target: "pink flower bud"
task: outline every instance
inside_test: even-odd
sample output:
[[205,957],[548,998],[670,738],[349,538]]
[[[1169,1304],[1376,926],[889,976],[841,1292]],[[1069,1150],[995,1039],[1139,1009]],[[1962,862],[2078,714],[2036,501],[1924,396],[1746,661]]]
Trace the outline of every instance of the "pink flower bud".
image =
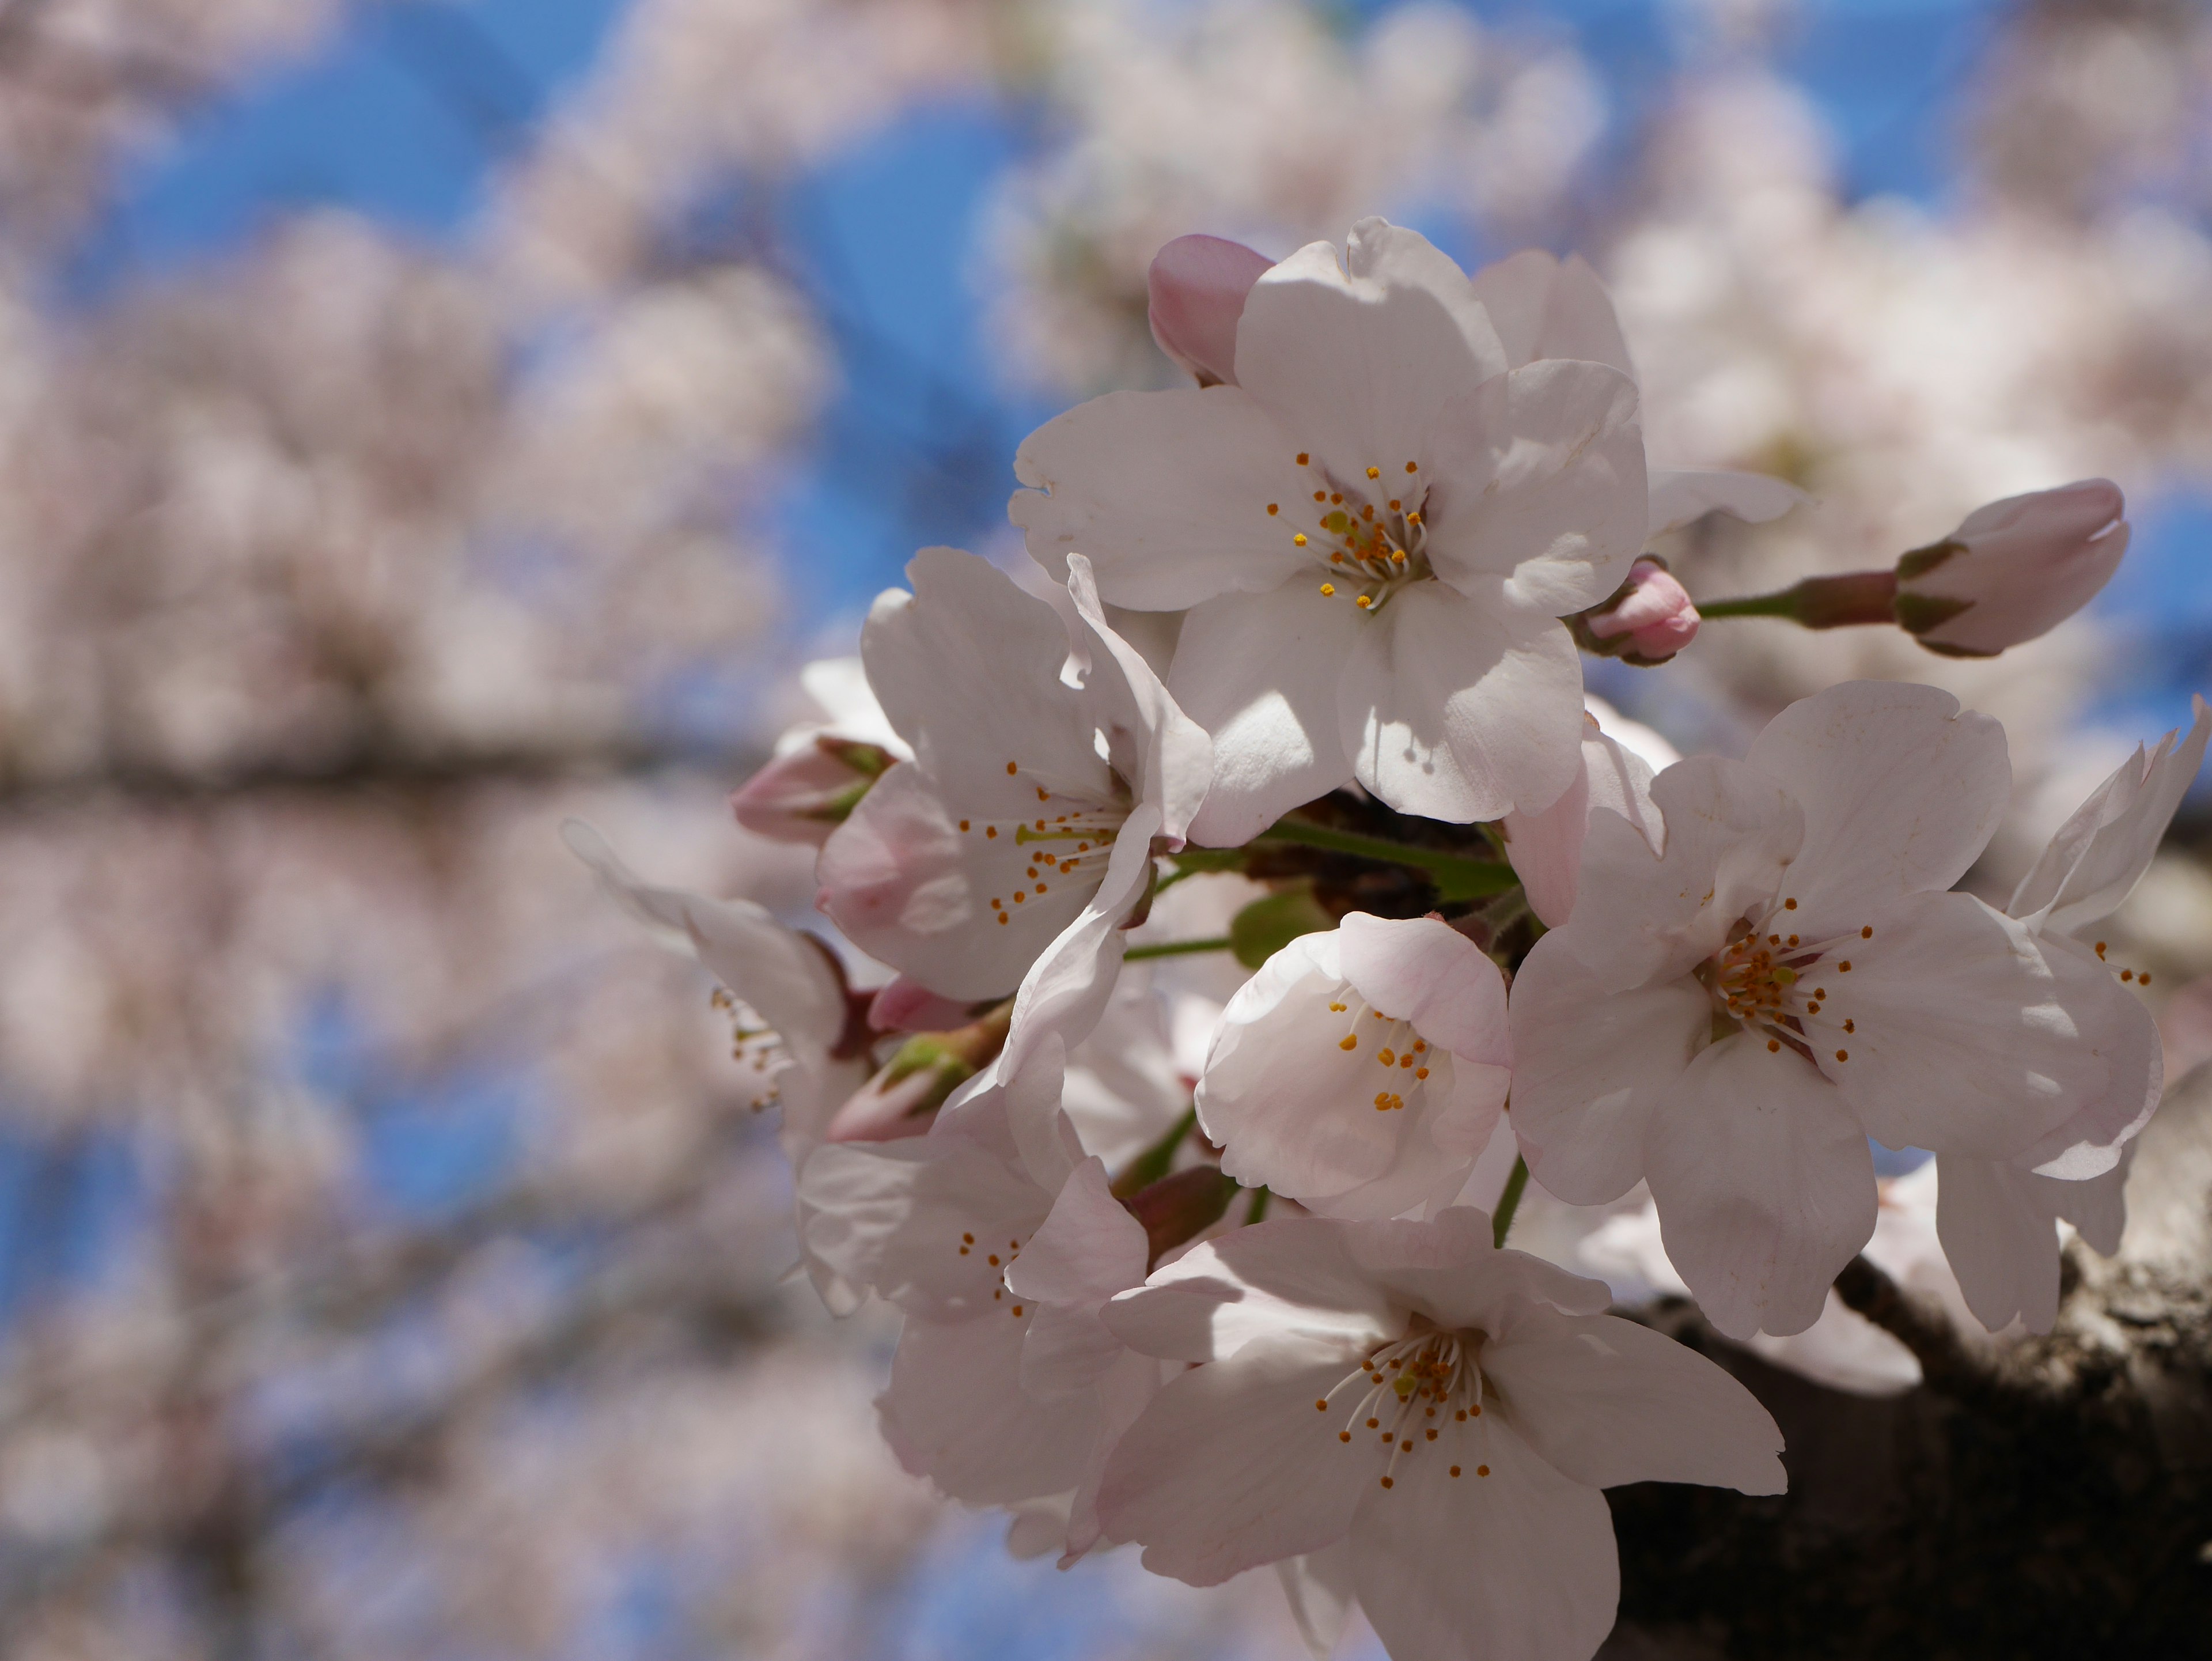
[[871,1025],[878,1031],[946,1031],[963,1026],[973,1019],[971,1003],[943,997],[908,977],[897,975],[874,995],[868,1018]]
[[1237,383],[1234,371],[1237,332],[1245,299],[1255,283],[1273,263],[1248,246],[1216,237],[1194,234],[1176,239],[1163,246],[1151,265],[1148,277],[1150,323],[1155,339],[1166,354],[1204,386]]
[[1662,663],[1690,644],[1698,633],[1701,618],[1686,589],[1656,561],[1644,557],[1632,565],[1624,595],[1607,609],[1588,615],[1588,630],[1600,641],[1621,642],[1606,649],[1606,655],[1618,655],[1631,662],[1649,665]]
[[896,758],[878,745],[823,734],[771,760],[731,796],[731,806],[738,823],[746,829],[774,840],[820,846],[844,819],[873,782]]
[[2130,541],[2123,492],[2111,481],[2097,478],[1996,502],[1973,512],[1942,542],[1905,554],[1896,566],[1898,622],[1932,650],[1954,656],[1989,656],[2042,635],[2084,606],[2109,581]]

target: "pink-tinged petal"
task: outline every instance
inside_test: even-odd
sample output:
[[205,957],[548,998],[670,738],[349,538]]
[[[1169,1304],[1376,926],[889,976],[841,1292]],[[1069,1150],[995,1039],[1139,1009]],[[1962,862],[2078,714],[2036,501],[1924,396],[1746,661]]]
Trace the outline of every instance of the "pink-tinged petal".
[[1249,290],[1273,262],[1244,245],[1208,235],[1188,234],[1170,240],[1158,252],[1148,271],[1149,320],[1153,337],[1164,352],[1203,386],[1219,383],[1236,384],[1235,357],[1237,327]]
[[1955,698],[1935,688],[1902,683],[1846,682],[1790,705],[1755,739],[1747,759],[1751,766],[1786,787],[1804,812],[1806,836],[1787,891],[1801,903],[1800,930],[1809,939],[1858,928],[1866,908],[1893,898],[1949,889],[1978,858],[2009,804],[2011,776],[2003,728],[1990,717],[1961,710]]
[[2029,1177],[2034,1190],[2055,1214],[2073,1225],[2086,1244],[2107,1257],[2118,1253],[2128,1216],[2125,1196],[2129,1173],[2138,1143],[2131,1141],[2121,1150],[2121,1157],[2112,1170],[2094,1177],[2068,1182],[2035,1174]]
[[2110,968],[2084,942],[2046,933],[2039,939],[2045,961],[2060,985],[2060,1002],[2069,1010],[2106,1069],[2106,1085],[2072,1118],[2014,1157],[2012,1162],[2072,1186],[2106,1175],[2116,1168],[2164,1099],[2165,1048],[2156,1023],[2130,988],[2117,983]]
[[1160,1365],[1154,1360],[1125,1349],[1095,1388],[1097,1432],[1071,1506],[1065,1552],[1058,1566],[1065,1569],[1106,1539],[1098,1512],[1098,1500],[1109,1462],[1122,1437],[1158,1393],[1162,1383]]
[[1638,559],[1632,566],[1623,595],[1607,610],[1584,613],[1589,633],[1601,641],[1621,642],[1618,647],[1606,649],[1627,654],[1630,660],[1651,665],[1663,662],[1693,642],[1702,620],[1686,588],[1662,566],[1652,559]]
[[[1906,555],[1898,564],[1899,619],[1928,646],[1957,655],[1992,655],[2048,631],[2087,604],[2111,578],[2130,543],[2124,498],[2118,486],[2100,478],[2004,500],[1976,509],[1942,545]],[[1950,602],[1923,618],[1909,609],[1911,602]]]
[[1291,1339],[1333,1348],[1333,1353],[1361,1354],[1403,1328],[1404,1314],[1395,1311],[1370,1269],[1353,1256],[1347,1231],[1356,1226],[1312,1218],[1291,1218],[1251,1226],[1199,1245],[1154,1272],[1144,1287],[1120,1294],[1106,1306],[1103,1319],[1132,1348],[1170,1360],[1217,1361],[1237,1354],[1247,1344]]
[[1294,457],[1300,446],[1249,393],[1231,386],[1198,391],[1112,392],[1075,407],[1030,434],[1018,450],[1014,471],[1024,486],[1009,502],[1009,518],[1024,532],[1029,551],[1048,570],[1058,573],[1068,551],[1081,551],[1096,567],[1101,592],[1109,603],[1145,610],[1180,610],[1224,593],[1265,591],[1304,561],[1285,519],[1266,509],[1301,501],[1310,488]]
[[1323,1548],[1343,1538],[1366,1485],[1372,1482],[1364,1445],[1356,1450],[1338,1441],[1340,1415],[1315,1409],[1357,1365],[1340,1348],[1273,1338],[1248,1346],[1232,1359],[1188,1370],[1167,1384],[1121,1439],[1107,1465],[1097,1506],[1105,1536],[1144,1545],[1144,1567],[1195,1585],[1214,1585],[1248,1568]]
[[1492,1329],[1500,1325],[1513,1310],[1535,1302],[1573,1314],[1597,1313],[1608,1306],[1612,1295],[1603,1282],[1576,1275],[1532,1254],[1494,1248],[1492,1220],[1487,1214],[1469,1207],[1452,1207],[1427,1222],[1374,1221],[1342,1224],[1350,1256],[1390,1290],[1395,1299],[1422,1314],[1441,1328]]
[[[1036,807],[1035,784],[1103,800],[1111,789],[1104,763],[1095,754],[1092,720],[1083,693],[1060,678],[1071,645],[1067,629],[1055,610],[978,557],[947,547],[921,550],[907,566],[912,595],[892,589],[878,598],[864,628],[861,649],[870,680],[895,726],[914,745],[917,764],[963,815],[1019,815]],[[1007,774],[1010,761],[1023,773]]]
[[1510,1068],[1511,1062],[1505,984],[1498,966],[1464,935],[1434,918],[1388,920],[1357,912],[1345,916],[1338,930],[1342,974],[1370,1002],[1395,1018],[1410,1020],[1424,1038],[1470,1061]]
[[944,998],[908,977],[896,976],[877,992],[869,1007],[868,1024],[877,1031],[949,1031],[964,1025],[975,1018],[971,1001]]
[[2147,758],[2142,749],[2108,777],[2067,820],[2015,891],[2006,910],[2014,916],[2038,922],[2046,931],[2070,933],[2103,918],[2126,899],[2148,868],[2201,764],[2212,729],[2212,707],[2196,697],[2192,727],[2177,747],[2178,732],[2169,732]]
[[1706,1357],[1650,1329],[1607,1315],[1573,1317],[1532,1309],[1510,1321],[1483,1349],[1482,1367],[1501,1392],[1508,1417],[1540,1457],[1573,1480],[1600,1488],[1649,1481],[1704,1483],[1757,1494],[1784,1493],[1788,1481],[1778,1457],[1784,1441],[1771,1415],[1741,1384]]
[[1266,593],[1227,595],[1194,607],[1184,622],[1168,687],[1180,707],[1212,736],[1212,784],[1188,832],[1193,840],[1209,846],[1236,846],[1249,841],[1284,813],[1349,781],[1353,769],[1339,727],[1339,684],[1364,619],[1341,600],[1321,596],[1318,583],[1302,574]]
[[1655,858],[1645,836],[1614,813],[1593,814],[1586,836],[1573,915],[1559,937],[1605,985],[1618,990],[1682,976],[1726,943],[1729,929],[1752,909],[1765,910],[1802,845],[1803,817],[1783,787],[1741,763],[1698,756],[1668,767],[1651,784],[1651,802],[1665,824],[1665,853]]
[[1580,661],[1566,629],[1547,615],[1510,605],[1494,585],[1485,597],[1473,598],[1441,581],[1417,584],[1393,598],[1373,617],[1351,613],[1360,626],[1338,688],[1339,734],[1358,781],[1399,811],[1460,823],[1496,818],[1516,808],[1546,806],[1569,789],[1577,773],[1582,721]]
[[1006,830],[991,837],[984,823],[971,818],[967,831],[920,764],[895,768],[872,790],[825,845],[817,866],[820,907],[858,947],[943,997],[969,1001],[1004,996],[1049,943],[1082,914],[1095,889],[1079,878],[1052,879]]
[[1521,882],[1530,909],[1548,929],[1564,927],[1572,911],[1590,809],[1589,741],[1584,738],[1582,764],[1570,788],[1547,807],[1534,812],[1516,811],[1504,816],[1500,827],[1508,858]]
[[1038,1396],[1064,1396],[1097,1384],[1125,1349],[1098,1318],[1098,1308],[1115,1293],[1142,1283],[1148,1262],[1146,1231],[1112,1196],[1102,1161],[1091,1158],[1077,1167],[1062,1189],[1046,1220],[1023,1248],[1006,1275],[1008,1291],[1038,1305],[1021,1362],[1023,1387]]
[[1616,992],[1606,988],[1556,933],[1538,942],[1516,977],[1510,1003],[1516,1066],[1510,1116],[1532,1174],[1547,1191],[1571,1204],[1595,1205],[1615,1200],[1644,1176],[1646,1135],[1652,1116],[1688,1068],[1711,1029],[1711,1004],[1701,988],[1685,978]]
[[2033,1332],[2049,1332],[2055,1318],[2059,1287],[2059,1258],[2056,1215],[2033,1188],[2038,1178],[2005,1162],[1938,1154],[1937,1228],[1942,1249],[1970,1310],[1991,1331],[2000,1330],[2018,1317]]
[[1805,1019],[1805,1037],[1821,1070],[1840,1088],[1866,1131],[1885,1144],[2001,1159],[2021,1153],[2106,1096],[2113,1080],[2112,1062],[2144,1038],[2136,1007],[2108,974],[2081,969],[2072,955],[2047,952],[2027,928],[1967,894],[1922,894],[1874,910],[1823,960],[1804,972],[1826,996],[1820,1016]]
[[[866,748],[824,735],[775,757],[730,796],[733,818],[741,827],[769,839],[818,847],[849,810],[855,791],[864,791],[890,758],[886,751]],[[855,756],[864,758],[864,765],[854,765]]]
[[1771,1054],[1760,1038],[1739,1035],[1721,1040],[1698,1056],[1653,1120],[1646,1142],[1647,1174],[1661,1219],[1665,1250],[1711,1323],[1725,1335],[1742,1339],[1759,1329],[1784,1336],[1807,1329],[1818,1318],[1834,1277],[1873,1234],[1878,1196],[1867,1137],[1835,1090],[1814,1068],[1788,1050]]
[[1426,553],[1442,578],[1471,592],[1502,579],[1513,602],[1557,617],[1600,604],[1621,585],[1644,543],[1647,508],[1644,447],[1634,381],[1598,363],[1548,359],[1518,369],[1486,386],[1470,386],[1442,412],[1430,487],[1423,508]]
[[1146,660],[1109,625],[1100,602],[1091,564],[1082,553],[1068,555],[1068,592],[1091,648],[1092,666],[1087,681],[1115,763],[1140,800],[1158,804],[1163,814],[1162,835],[1180,844],[1207,792],[1212,773],[1212,745],[1207,733],[1178,707]]
[[1394,1661],[1552,1661],[1591,1657],[1613,1626],[1619,1601],[1619,1571],[1611,1513],[1601,1491],[1565,1476],[1528,1448],[1509,1425],[1486,1415],[1480,1433],[1448,1454],[1422,1443],[1401,1460],[1387,1491],[1372,1473],[1350,1531],[1358,1600]]
[[1561,261],[1543,250],[1528,249],[1488,265],[1472,278],[1474,291],[1486,307],[1504,348],[1509,366],[1516,368],[1540,358],[1579,359],[1605,364],[1633,380],[1636,373],[1609,296],[1594,271],[1577,255]]
[[1096,1433],[1095,1415],[1069,1411],[1065,1402],[1038,1401],[1022,1390],[1018,1376],[1026,1320],[989,1311],[972,1319],[942,1323],[909,1316],[893,1360],[890,1385],[877,1402],[883,1434],[906,1470],[927,1479],[949,1497],[977,1505],[998,1505],[1066,1491],[1079,1483]]
[[1720,470],[1654,469],[1649,472],[1649,535],[1654,537],[1717,511],[1751,524],[1772,520],[1810,500],[1802,490],[1778,478]]
[[815,1063],[842,1036],[848,1013],[841,977],[821,946],[783,925],[764,909],[749,901],[714,899],[647,884],[623,862],[599,831],[580,819],[566,820],[561,832],[570,850],[595,873],[604,892],[665,947],[694,957],[732,993],[769,1023],[794,1054]]
[[1240,383],[1274,416],[1295,451],[1309,453],[1340,483],[1349,483],[1371,465],[1399,472],[1408,460],[1427,468],[1440,414],[1462,389],[1478,385],[1504,370],[1504,356],[1490,322],[1462,271],[1417,234],[1371,218],[1354,226],[1342,265],[1333,244],[1315,242],[1263,275],[1246,300],[1237,338],[1237,366]]
[[1354,1602],[1352,1561],[1348,1541],[1320,1550],[1281,1561],[1275,1565],[1293,1621],[1315,1661],[1329,1661],[1337,1648]]

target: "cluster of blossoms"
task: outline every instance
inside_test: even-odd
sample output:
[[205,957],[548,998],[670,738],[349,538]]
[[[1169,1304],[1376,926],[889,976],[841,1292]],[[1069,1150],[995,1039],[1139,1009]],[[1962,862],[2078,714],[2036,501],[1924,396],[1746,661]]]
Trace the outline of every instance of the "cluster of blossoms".
[[[1929,686],[1850,682],[1787,708],[1740,759],[1656,757],[1584,699],[1582,651],[1660,664],[1693,642],[1700,612],[1646,545],[1704,513],[1777,517],[1801,498],[1779,480],[1647,468],[1633,362],[1589,268],[1527,252],[1468,277],[1419,235],[1372,219],[1279,263],[1208,237],[1170,243],[1153,267],[1154,333],[1195,387],[1103,396],[1048,423],[1021,447],[1012,514],[1036,565],[1018,577],[957,550],[925,550],[866,620],[860,664],[814,672],[828,721],[795,733],[735,800],[747,826],[819,847],[820,906],[854,952],[844,958],[752,906],[648,887],[581,826],[570,837],[624,904],[719,978],[744,1056],[781,1107],[805,1267],[833,1309],[878,1297],[905,1316],[881,1421],[902,1463],[954,1499],[1009,1510],[1015,1549],[1061,1560],[1129,1542],[1152,1569],[1202,1586],[1272,1563],[1319,1653],[1355,1599],[1395,1658],[1589,1657],[1613,1624],[1619,1579],[1605,1487],[1653,1480],[1783,1491],[1782,1435],[1763,1407],[1715,1361],[1608,1310],[1607,1287],[1504,1244],[1526,1183],[1587,1206],[1648,1188],[1667,1262],[1719,1332],[1745,1342],[1804,1334],[1877,1224],[1875,1142],[1935,1156],[1939,1237],[1968,1307],[1990,1328],[2054,1318],[2062,1218],[2094,1244],[2116,1235],[2129,1147],[2161,1095],[2157,1031],[2094,929],[2141,876],[2203,757],[2212,715],[2125,764],[2071,817],[2003,908],[1959,888],[2005,813],[2012,782],[2003,731]],[[2108,577],[2128,536],[2117,490],[2096,481],[1993,505],[1893,566],[1704,610],[1900,627],[1948,653],[1994,653],[2055,625]],[[1242,983],[1176,974],[1233,957]]]

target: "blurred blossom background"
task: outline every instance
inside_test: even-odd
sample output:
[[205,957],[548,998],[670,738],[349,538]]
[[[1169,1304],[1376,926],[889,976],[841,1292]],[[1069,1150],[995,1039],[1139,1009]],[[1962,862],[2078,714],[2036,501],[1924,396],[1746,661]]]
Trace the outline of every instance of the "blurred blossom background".
[[[2212,680],[2212,11],[2181,0],[0,0],[0,1654],[61,1658],[801,1658],[812,1661],[1237,1661],[1303,1654],[1267,1575],[1205,1594],[1145,1576],[1125,1552],[1060,1573],[1006,1558],[1000,1523],[938,1505],[878,1444],[870,1406],[895,1333],[879,1315],[836,1323],[789,1278],[788,1177],[695,967],[657,954],[599,902],[556,829],[581,813],[654,876],[810,916],[810,859],[738,831],[723,799],[805,705],[796,666],[852,648],[866,601],[926,543],[1021,558],[1003,514],[1021,435],[1075,399],[1173,378],[1145,328],[1145,268],[1161,241],[1203,228],[1281,254],[1374,211],[1419,227],[1469,266],[1530,243],[1586,252],[1610,282],[1641,369],[1654,459],[1784,473],[1816,500],[1773,526],[1692,526],[1663,551],[1701,597],[1890,562],[1991,498],[2102,473],[2129,492],[2136,545],[2089,614],[1992,662],[1937,659],[1898,633],[1717,622],[1668,672],[1593,665],[1592,686],[1686,749],[1735,751],[1788,700],[1855,674],[1935,680],[2007,722],[2018,812],[1977,879],[2001,890],[2085,788]],[[2120,922],[2131,959],[2161,971],[2171,1077],[2211,1051],[2212,894],[2196,808]]]

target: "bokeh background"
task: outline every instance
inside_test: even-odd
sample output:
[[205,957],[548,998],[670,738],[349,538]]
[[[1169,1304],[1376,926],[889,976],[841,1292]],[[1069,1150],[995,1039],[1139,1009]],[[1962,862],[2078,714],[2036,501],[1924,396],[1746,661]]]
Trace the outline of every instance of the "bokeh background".
[[[555,830],[580,812],[655,875],[808,914],[807,859],[739,834],[722,799],[796,716],[795,666],[850,647],[865,605],[918,545],[951,541],[1006,559],[1012,447],[1036,421],[1099,389],[1168,383],[1144,326],[1144,269],[1161,240],[1204,228],[1279,253],[1380,210],[1473,264],[1530,243],[1586,252],[1612,283],[1641,370],[1655,457],[1785,473],[1817,500],[1771,528],[1692,527],[1667,551],[1705,596],[1890,561],[1990,498],[2102,472],[2130,492],[2136,545],[2093,613],[1993,664],[1951,664],[1881,630],[1809,637],[1769,622],[1717,624],[1668,671],[1593,670],[1599,690],[1688,749],[1735,750],[1781,703],[1852,673],[1936,678],[2008,724],[2018,808],[1980,879],[2000,886],[2087,785],[2212,680],[2212,12],[2180,0],[1643,0],[1313,4],[1269,0],[0,0],[0,1655],[20,1658],[1054,1661],[1300,1655],[1267,1576],[1200,1595],[1109,1555],[1064,1574],[1006,1557],[1000,1523],[940,1506],[878,1445],[870,1407],[893,1332],[874,1315],[835,1324],[788,1278],[787,1177],[694,968],[657,956],[601,908]],[[2119,924],[2135,959],[2163,970],[2170,1074],[2212,1050],[2212,897],[2196,810]]]

